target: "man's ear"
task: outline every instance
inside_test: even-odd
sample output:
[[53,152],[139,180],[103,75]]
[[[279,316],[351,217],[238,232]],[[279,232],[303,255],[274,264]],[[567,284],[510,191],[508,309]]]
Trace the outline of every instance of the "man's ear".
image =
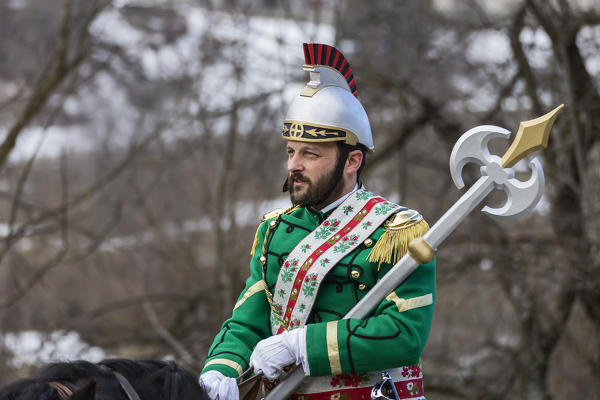
[[345,173],[350,174],[355,173],[360,167],[364,156],[362,152],[359,150],[354,150],[350,152],[349,153],[346,162],[345,169]]
[[71,400],[94,400],[96,392],[96,380],[91,380],[80,389],[73,393],[69,398]]

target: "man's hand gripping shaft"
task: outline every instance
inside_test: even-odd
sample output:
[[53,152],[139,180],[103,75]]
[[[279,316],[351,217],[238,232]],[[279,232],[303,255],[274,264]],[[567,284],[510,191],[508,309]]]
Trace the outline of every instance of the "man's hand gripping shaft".
[[306,348],[306,335],[305,328],[303,327],[290,331],[284,331],[283,333],[261,340],[256,346],[250,358],[250,364],[253,368],[255,374],[262,373],[268,380],[273,380],[281,375],[283,368],[291,364],[302,365],[305,375],[309,375]]

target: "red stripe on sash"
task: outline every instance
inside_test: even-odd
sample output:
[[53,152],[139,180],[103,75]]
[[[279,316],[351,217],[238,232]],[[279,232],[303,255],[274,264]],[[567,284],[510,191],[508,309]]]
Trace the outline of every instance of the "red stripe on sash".
[[[333,246],[342,239],[357,226],[372,209],[376,204],[386,201],[386,200],[380,197],[374,197],[369,200],[350,222],[336,232],[320,246],[308,257],[296,276],[292,289],[292,293],[295,289],[299,293],[306,276],[312,267],[322,255],[327,250]],[[290,318],[297,301],[290,296],[288,303],[286,306],[283,319],[289,325]],[[282,333],[286,329],[282,326],[280,326],[276,334]],[[362,215],[362,217],[358,218],[357,217]]]

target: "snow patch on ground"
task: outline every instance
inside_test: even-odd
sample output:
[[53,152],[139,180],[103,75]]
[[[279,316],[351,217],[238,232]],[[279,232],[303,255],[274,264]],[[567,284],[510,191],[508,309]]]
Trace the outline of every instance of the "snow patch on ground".
[[78,333],[74,332],[60,331],[56,331],[48,334],[31,330],[0,335],[0,342],[13,354],[13,358],[9,362],[10,366],[18,368],[27,365],[38,365],[44,363],[71,360],[86,360],[92,362],[97,362],[107,357],[107,355],[102,349],[89,345],[82,340]]

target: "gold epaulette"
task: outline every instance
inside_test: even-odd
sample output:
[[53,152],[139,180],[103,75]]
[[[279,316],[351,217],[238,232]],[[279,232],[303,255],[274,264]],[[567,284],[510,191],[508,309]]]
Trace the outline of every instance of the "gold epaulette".
[[253,256],[256,248],[258,245],[258,232],[262,223],[268,219],[275,218],[279,216],[280,214],[284,213],[289,209],[285,208],[279,208],[274,210],[263,215],[261,222],[258,227],[256,231],[253,243],[250,254]]
[[368,261],[372,262],[383,263],[390,263],[394,264],[400,260],[408,251],[408,245],[412,239],[423,236],[428,230],[429,226],[418,211],[408,209],[397,213],[389,218],[384,224],[385,230],[373,248],[368,257]]

